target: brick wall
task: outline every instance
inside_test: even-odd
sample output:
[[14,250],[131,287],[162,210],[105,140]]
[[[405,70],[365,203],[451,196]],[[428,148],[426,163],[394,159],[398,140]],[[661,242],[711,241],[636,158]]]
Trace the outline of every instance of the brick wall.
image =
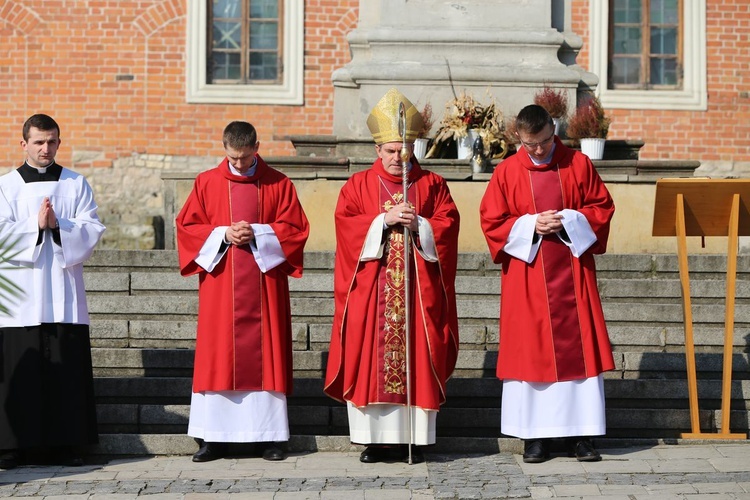
[[198,169],[192,158],[207,158],[204,169],[215,165],[213,158],[222,154],[221,133],[227,122],[241,118],[257,125],[263,156],[295,154],[288,137],[293,134],[330,134],[332,130],[333,91],[331,73],[351,60],[346,34],[357,25],[358,0],[306,0],[305,29],[305,106],[280,106],[191,104],[185,103],[186,0],[9,0],[0,2],[0,135],[7,141],[0,151],[0,174],[21,163],[24,157],[20,144],[22,123],[31,113],[50,113],[61,125],[62,144],[57,161],[86,174],[95,190],[101,217],[108,229],[100,246],[106,248],[150,248],[155,240],[154,227],[164,212],[158,161],[142,163],[142,157],[179,156],[191,159],[184,167]]
[[[263,155],[293,154],[293,148],[287,137],[291,134],[330,133],[332,125],[333,93],[330,74],[350,60],[346,33],[356,26],[358,0],[307,0],[305,26],[305,106],[276,106],[189,104],[185,103],[185,76],[186,0],[101,0],[95,1],[9,0],[0,3],[0,135],[17,146],[22,122],[31,114],[42,111],[52,115],[61,123],[63,144],[58,160],[65,165],[109,167],[114,159],[133,153],[198,155],[221,154],[220,134],[227,121],[246,118],[258,127]],[[0,167],[14,165],[24,159],[20,147],[4,147],[0,151]]]
[[[142,248],[155,239],[151,229],[164,213],[158,163],[142,165],[139,158],[164,156],[192,158],[213,158],[222,154],[220,135],[228,120],[246,119],[257,125],[263,156],[294,155],[289,136],[299,134],[328,134],[332,133],[333,88],[330,74],[351,60],[346,34],[356,27],[359,0],[305,0],[304,106],[280,106],[192,104],[185,103],[186,0],[5,0],[0,3],[0,134],[6,141],[0,152],[0,173],[19,164],[24,158],[19,144],[21,123],[30,115],[39,111],[51,114],[61,123],[63,144],[58,157],[60,163],[86,173],[92,180],[105,224],[112,229],[102,242],[105,248]],[[697,159],[704,163],[703,171],[750,176],[750,50],[750,4],[745,0],[707,0],[709,96],[707,112],[610,110],[613,120],[610,138],[643,139],[642,159]],[[588,68],[588,0],[571,0],[574,31],[585,40],[578,64]]]
[[[750,176],[750,94],[750,3],[745,0],[707,0],[707,42],[708,110],[699,112],[650,110],[608,110],[613,117],[609,138],[639,138],[645,141],[640,158],[664,160],[685,159],[702,161],[705,169],[720,170],[730,176],[733,169],[744,168],[743,176]],[[572,30],[583,38],[584,44],[577,61],[584,68],[589,68],[589,41],[588,7],[590,0],[572,0]]]

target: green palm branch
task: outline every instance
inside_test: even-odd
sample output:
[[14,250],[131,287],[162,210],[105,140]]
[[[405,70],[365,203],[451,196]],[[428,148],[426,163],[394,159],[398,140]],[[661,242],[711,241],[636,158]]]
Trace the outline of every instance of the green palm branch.
[[[11,312],[6,304],[7,304],[22,296],[25,291],[4,274],[0,274],[0,314],[7,315]],[[11,234],[0,240],[0,270],[10,270],[17,269],[17,266],[13,266],[7,263],[21,252],[16,247],[18,242],[18,238],[13,239]]]

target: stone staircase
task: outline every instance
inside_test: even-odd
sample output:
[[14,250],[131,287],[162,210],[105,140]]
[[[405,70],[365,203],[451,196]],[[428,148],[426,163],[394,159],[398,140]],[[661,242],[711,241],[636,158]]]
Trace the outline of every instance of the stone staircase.
[[[87,264],[85,273],[92,323],[93,358],[101,442],[95,454],[183,454],[195,452],[195,442],[185,435],[189,408],[197,302],[197,279],[179,276],[176,252],[167,250],[141,251],[98,250]],[[608,439],[675,439],[690,429],[679,279],[676,257],[665,255],[603,255],[597,259],[599,282],[618,369],[606,374]],[[485,254],[461,254],[457,284],[461,347],[456,371],[448,386],[448,400],[438,416],[438,442],[468,450],[504,441],[499,431],[501,382],[494,377],[497,345],[499,269]],[[295,389],[290,401],[291,448],[312,449],[348,447],[345,406],[329,399],[321,392],[332,314],[333,253],[306,253],[304,278],[290,281],[293,317]],[[720,408],[725,281],[725,259],[717,256],[694,256],[690,261],[702,431],[715,432],[721,420]],[[740,256],[738,276],[734,339],[731,432],[748,433],[750,416],[750,256]]]

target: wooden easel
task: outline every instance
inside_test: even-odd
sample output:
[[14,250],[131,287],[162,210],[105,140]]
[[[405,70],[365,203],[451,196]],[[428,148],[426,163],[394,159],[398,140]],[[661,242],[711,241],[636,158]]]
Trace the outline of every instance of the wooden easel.
[[[692,433],[682,433],[680,437],[688,439],[746,439],[746,434],[730,432],[730,414],[732,367],[732,353],[735,301],[738,237],[750,235],[750,179],[735,179],[676,178],[657,180],[653,227],[652,236],[676,236],[683,305],[686,357],[691,425]],[[689,280],[687,246],[687,236],[728,236],[726,286],[726,303],[721,406],[722,418],[720,431],[716,433],[702,433],[700,428],[692,317]]]

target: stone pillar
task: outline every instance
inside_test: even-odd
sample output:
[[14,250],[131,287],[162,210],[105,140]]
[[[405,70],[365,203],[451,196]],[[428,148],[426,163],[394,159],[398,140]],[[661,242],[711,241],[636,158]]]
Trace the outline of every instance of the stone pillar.
[[[532,102],[533,94],[546,84],[566,91],[570,102],[574,103],[579,83],[585,80],[596,83],[596,77],[584,72],[571,61],[580,47],[580,38],[564,31],[569,7],[564,0],[474,0],[462,2],[441,0],[360,0],[358,27],[348,35],[353,61],[334,72],[334,134],[339,137],[370,138],[364,118],[388,88],[397,87],[420,108],[429,101],[437,122],[442,116],[447,102],[456,94],[466,91],[483,104],[488,104],[493,96],[505,116],[513,116],[524,106]],[[553,28],[553,4],[558,25]]]

